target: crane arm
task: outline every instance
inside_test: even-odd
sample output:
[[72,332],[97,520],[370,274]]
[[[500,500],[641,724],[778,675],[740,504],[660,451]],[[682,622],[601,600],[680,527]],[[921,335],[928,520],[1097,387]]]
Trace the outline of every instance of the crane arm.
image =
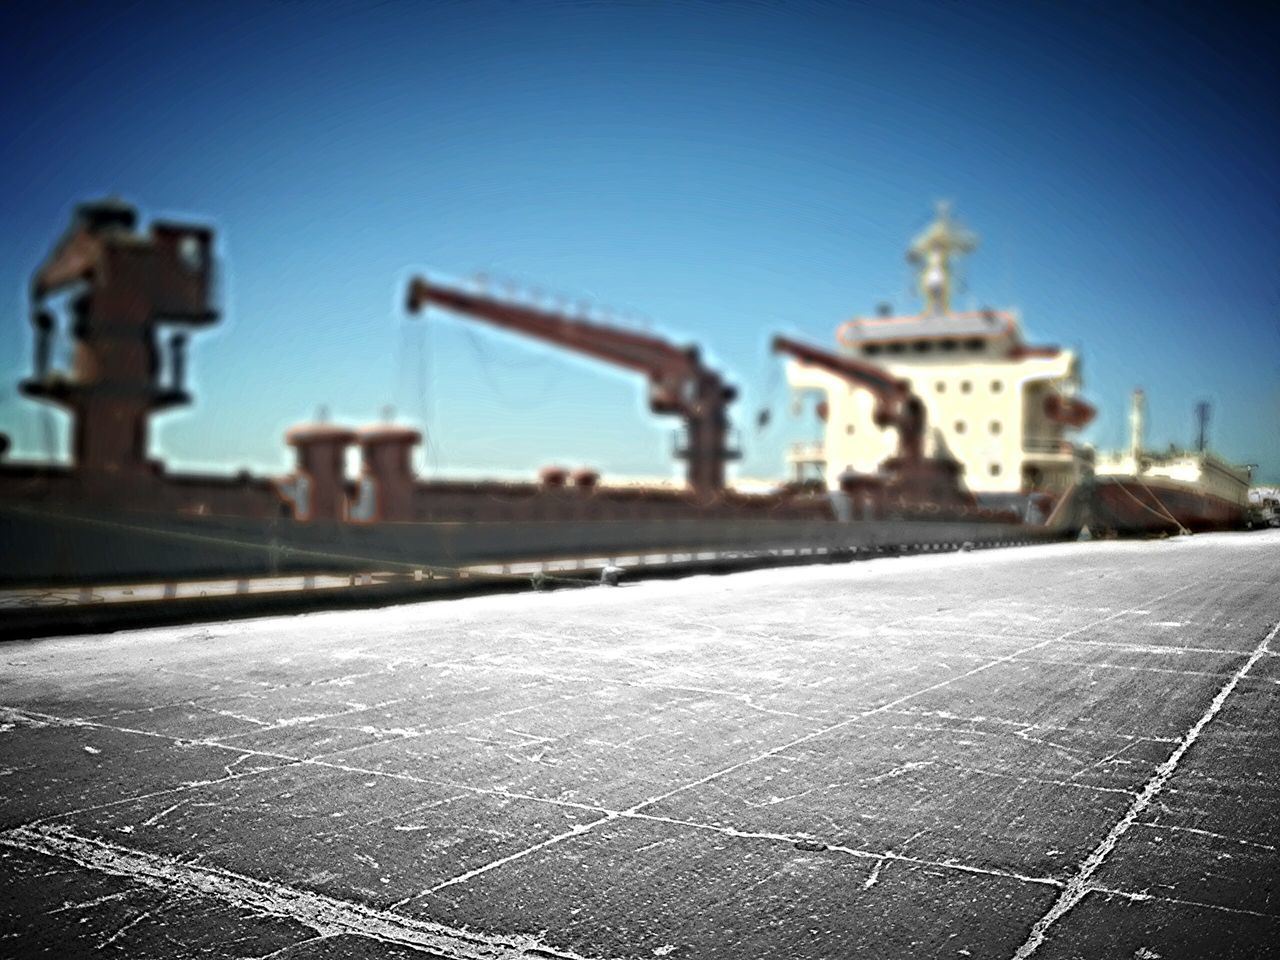
[[430,304],[461,314],[617,365],[642,372],[657,380],[695,375],[700,369],[696,349],[682,350],[657,338],[609,327],[558,313],[521,304],[515,304],[482,294],[475,294],[415,278],[409,288],[407,306],[410,312],[417,313]]
[[906,383],[878,366],[828,352],[819,348],[780,335],[775,337],[772,344],[774,352],[787,354],[803,364],[824,370],[871,392],[876,399],[875,422],[882,427],[893,426],[899,433],[899,455],[910,461],[918,461],[923,455],[923,442],[926,424],[923,403],[911,392]]
[[687,460],[689,486],[698,495],[715,495],[724,489],[725,462],[739,455],[729,448],[729,425],[725,409],[737,394],[715,371],[703,365],[696,347],[680,348],[655,337],[591,323],[580,318],[439,285],[416,277],[408,289],[407,309],[414,314],[431,304],[579,353],[648,375],[650,406],[655,413],[680,415],[684,419],[687,437],[677,455]]
[[779,335],[773,339],[773,352],[787,354],[803,364],[822,369],[868,390],[881,402],[895,403],[905,398],[909,393],[902,382],[880,367],[829,352],[802,342]]

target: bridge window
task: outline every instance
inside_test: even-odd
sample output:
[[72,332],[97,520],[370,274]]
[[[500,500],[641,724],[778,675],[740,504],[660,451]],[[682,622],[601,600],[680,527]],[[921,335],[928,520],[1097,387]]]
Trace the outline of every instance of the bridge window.
[[965,348],[972,352],[982,351],[985,342],[979,338],[973,338],[965,341]]
[[890,353],[899,354],[905,352],[905,345],[900,342],[894,342],[886,345],[886,350]]
[[881,347],[876,344],[868,344],[864,346],[865,355],[872,356],[878,355],[881,351]]
[[958,344],[955,340],[949,339],[944,339],[939,344],[939,349],[945,352],[951,352],[957,349]]
[[932,342],[925,340],[918,340],[913,345],[913,349],[919,353],[929,352],[932,348]]

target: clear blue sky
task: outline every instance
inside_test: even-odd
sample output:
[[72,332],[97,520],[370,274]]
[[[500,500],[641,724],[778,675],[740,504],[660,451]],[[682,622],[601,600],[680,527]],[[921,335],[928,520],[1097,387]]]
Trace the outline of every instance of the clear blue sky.
[[115,192],[152,214],[195,217],[219,228],[226,321],[192,343],[197,407],[159,418],[153,446],[178,465],[286,470],[283,430],[326,405],[336,420],[372,421],[387,404],[432,432],[434,466],[449,472],[530,471],[551,460],[629,474],[665,474],[673,421],[648,414],[639,379],[441,315],[410,322],[398,310],[406,277],[418,269],[464,277],[483,271],[650,319],[658,330],[702,344],[744,392],[737,410],[749,476],[781,475],[783,444],[804,432],[785,416],[757,436],[753,413],[768,399],[781,414],[787,394],[764,347],[778,328],[830,342],[837,323],[885,298],[910,309],[903,249],[943,197],[983,240],[966,271],[969,294],[980,303],[1021,308],[1030,338],[1082,350],[1087,394],[1102,413],[1085,437],[1106,448],[1122,444],[1128,390],[1146,388],[1152,446],[1191,442],[1195,401],[1213,401],[1212,445],[1280,482],[1280,206],[1277,202],[1280,16],[1274,6],[1058,4],[262,3],[236,5],[8,4],[0,14],[0,131],[6,190],[0,205],[0,424],[22,457],[44,452],[39,408],[16,396],[16,381],[30,369],[27,279],[79,200]]

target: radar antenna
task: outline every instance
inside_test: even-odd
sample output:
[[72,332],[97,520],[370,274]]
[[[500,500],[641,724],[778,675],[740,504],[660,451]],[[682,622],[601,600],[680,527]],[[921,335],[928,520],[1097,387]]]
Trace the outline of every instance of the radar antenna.
[[942,201],[937,204],[937,218],[908,247],[907,260],[916,269],[918,287],[925,301],[925,315],[934,316],[948,313],[951,306],[951,295],[955,280],[954,257],[970,253],[977,247],[978,240],[976,235],[962,227],[952,219],[950,202]]

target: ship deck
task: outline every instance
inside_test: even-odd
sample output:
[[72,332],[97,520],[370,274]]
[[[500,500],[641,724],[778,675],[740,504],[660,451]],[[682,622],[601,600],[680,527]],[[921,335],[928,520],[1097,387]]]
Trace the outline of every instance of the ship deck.
[[7,643],[0,647],[0,953],[8,956],[447,957],[980,957],[1013,958],[1265,956],[1280,936],[1280,804],[1279,530],[1141,542],[1100,542],[908,557],[546,593],[477,597],[397,607]]

